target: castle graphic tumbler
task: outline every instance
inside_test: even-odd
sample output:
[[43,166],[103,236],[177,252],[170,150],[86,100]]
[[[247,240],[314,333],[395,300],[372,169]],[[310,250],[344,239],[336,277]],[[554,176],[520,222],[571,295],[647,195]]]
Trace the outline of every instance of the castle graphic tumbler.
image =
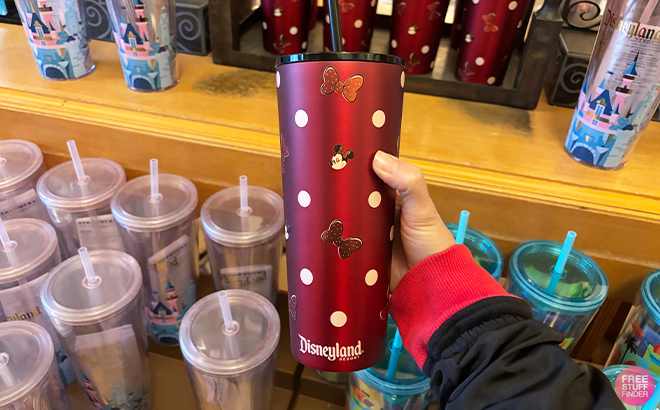
[[660,101],[660,69],[658,63],[660,59],[660,5],[655,1],[613,0],[608,3],[575,111],[565,145],[567,152],[577,161],[596,168],[613,170],[622,168],[628,160],[641,134],[647,126]]
[[378,149],[397,156],[401,122],[404,83],[403,60],[395,56],[358,53],[320,53],[280,57],[277,66],[276,80],[278,95],[287,256],[290,326],[293,356],[301,363],[317,370],[340,372],[354,371],[375,365],[385,353],[395,198],[395,192],[382,182],[372,170],[372,162]]
[[89,43],[89,37],[86,29],[84,13],[81,0],[15,0],[17,9],[38,67],[41,74],[44,78],[54,80],[65,80],[79,78],[91,73],[95,67],[90,56]]
[[166,90],[178,84],[178,71],[176,63],[176,52],[177,48],[175,4],[174,0],[106,0],[112,22],[114,38],[117,46],[122,68],[127,85],[133,90],[146,92]]

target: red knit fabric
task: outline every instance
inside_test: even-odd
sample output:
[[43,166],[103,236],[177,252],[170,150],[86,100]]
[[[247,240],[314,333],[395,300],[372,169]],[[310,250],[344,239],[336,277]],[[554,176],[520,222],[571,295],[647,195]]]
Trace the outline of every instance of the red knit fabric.
[[447,319],[460,310],[482,299],[497,296],[511,296],[488,273],[476,263],[467,247],[463,245],[454,245],[448,249],[419,262],[404,276],[392,295],[390,313],[397,324],[407,350],[413,356],[421,369],[428,355],[427,345],[431,336]]

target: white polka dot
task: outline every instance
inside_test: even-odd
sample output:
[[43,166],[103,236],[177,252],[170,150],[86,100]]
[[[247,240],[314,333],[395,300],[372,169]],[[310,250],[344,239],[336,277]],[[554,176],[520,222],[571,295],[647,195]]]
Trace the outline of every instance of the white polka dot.
[[475,60],[475,64],[478,66],[483,66],[485,62],[485,60],[481,57],[477,57]]
[[303,268],[300,272],[300,278],[302,282],[306,285],[308,285],[312,284],[314,278],[312,273],[309,269],[305,268]]
[[266,22],[264,21],[263,20],[262,25],[263,29],[266,30],[267,30],[268,26]]
[[370,269],[365,276],[365,282],[368,286],[372,286],[377,282],[378,278],[378,272],[374,269]]
[[298,31],[297,27],[293,26],[294,27],[291,27],[289,31],[291,35],[295,35],[299,32]]
[[[393,225],[390,230],[390,240],[393,241],[394,233],[394,225]],[[287,234],[288,236],[288,233]]]
[[359,29],[360,28],[364,25],[363,24],[362,20],[358,19],[354,22],[354,27]]
[[493,76],[492,76],[487,79],[487,84],[491,85],[495,83],[496,82],[496,78]]
[[371,3],[371,7],[375,7],[376,5],[377,0],[372,0]]
[[308,117],[307,113],[303,110],[298,110],[295,115],[295,122],[298,127],[302,128],[306,126],[308,122]]
[[326,15],[325,18],[326,23],[329,24],[330,24],[330,22],[329,15]]
[[517,28],[521,28],[522,24],[522,20],[520,20],[517,25]]
[[342,327],[346,324],[347,320],[347,317],[345,313],[340,311],[336,311],[331,315],[330,320],[333,326],[338,327]]
[[311,201],[311,197],[307,191],[303,190],[301,190],[298,194],[298,201],[300,205],[304,208],[308,207],[310,205]]
[[509,10],[513,11],[514,10],[517,8],[518,4],[516,1],[511,1],[508,6]]
[[392,39],[391,42],[391,47],[395,49],[397,48],[398,44],[396,40],[394,39]]
[[433,61],[431,61],[430,66],[431,70],[434,66],[435,60]]
[[426,46],[423,46],[421,50],[422,54],[428,54],[430,50],[430,47],[428,45],[424,45]]
[[346,41],[345,38],[342,37],[342,45],[345,45]]
[[302,48],[305,49],[307,48],[307,42],[303,42],[302,44]]
[[471,35],[471,34],[468,33],[465,38],[465,42],[467,43],[471,43],[471,42],[473,38]]
[[478,4],[480,0],[472,0],[474,4]]
[[381,195],[378,191],[374,191],[369,195],[368,200],[369,205],[373,208],[377,208],[380,204],[382,199]]
[[377,128],[381,128],[384,125],[385,121],[385,115],[383,111],[381,110],[376,110],[372,116],[372,121],[373,125]]
[[285,240],[288,240],[289,238],[289,232],[287,231],[285,231]]
[[404,88],[405,80],[405,72],[402,72],[401,75],[401,84],[402,88]]
[[279,71],[277,71],[276,74],[276,85],[278,89],[280,86],[280,82],[281,80]]

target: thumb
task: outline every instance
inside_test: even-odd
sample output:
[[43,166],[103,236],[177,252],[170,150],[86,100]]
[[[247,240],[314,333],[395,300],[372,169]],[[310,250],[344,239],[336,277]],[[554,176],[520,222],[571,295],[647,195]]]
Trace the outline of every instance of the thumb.
[[419,168],[382,151],[378,151],[375,156],[373,163],[373,168],[377,175],[388,185],[399,192],[402,200],[402,206],[418,212],[425,211],[437,214],[435,207],[429,195],[427,186],[424,179],[423,174]]
[[382,180],[392,188],[398,191],[401,197],[401,238],[409,267],[434,254],[441,252],[455,244],[454,239],[437,212],[435,205],[429,196],[428,189],[421,170],[415,166],[399,159],[382,151],[377,151],[373,163],[373,169]]

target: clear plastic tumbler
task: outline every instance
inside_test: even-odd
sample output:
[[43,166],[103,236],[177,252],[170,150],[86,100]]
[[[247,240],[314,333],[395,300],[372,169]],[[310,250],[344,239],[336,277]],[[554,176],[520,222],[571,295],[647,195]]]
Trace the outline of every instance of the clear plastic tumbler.
[[95,409],[149,410],[151,406],[149,368],[148,362],[144,307],[142,300],[142,272],[136,260],[126,253],[112,250],[104,250],[87,252],[81,247],[81,255],[70,258],[59,265],[47,276],[41,292],[41,298],[45,309],[56,329],[64,350],[72,361],[80,384]]
[[609,287],[609,283],[602,268],[591,258],[577,249],[571,250],[560,280],[553,294],[547,291],[551,281],[552,272],[561,252],[562,243],[544,240],[532,240],[519,245],[514,252],[509,263],[509,278],[507,291],[528,301],[532,307],[534,318],[554,328],[564,335],[565,339],[561,346],[570,352],[577,343],[586,328],[606,299]]
[[43,309],[40,297],[40,291],[47,274],[60,263],[61,259],[56,234],[52,226],[42,220],[21,218],[3,222],[9,239],[14,243],[6,246],[12,250],[5,248],[0,253],[0,321],[25,321],[34,322],[47,329],[53,340],[57,361],[57,369],[64,384],[69,386],[75,379],[75,374],[71,362],[63,352],[55,330]]
[[648,275],[643,282],[640,293],[634,306],[619,336],[607,363],[608,365],[617,364],[640,366],[656,374],[660,374],[660,270],[656,270]]
[[[271,303],[264,297],[252,292],[234,289],[211,294],[202,299],[193,306],[185,316],[180,329],[180,344],[200,410],[270,410],[273,382],[275,373],[276,355],[280,334],[280,320],[277,312]],[[227,295],[233,325],[230,331],[226,330],[224,317],[227,313],[222,311],[220,296],[223,292]]]
[[84,178],[79,178],[72,161],[61,164],[48,170],[38,181],[37,191],[41,200],[47,208],[51,223],[56,229],[60,242],[63,259],[76,255],[79,247],[86,247],[90,250],[107,249],[124,250],[119,233],[110,209],[110,201],[112,197],[127,180],[122,166],[110,160],[98,158],[86,158],[81,160]]
[[274,303],[277,295],[279,270],[283,247],[283,233],[284,219],[283,200],[278,194],[265,188],[254,186],[247,187],[248,210],[242,215],[241,210],[241,196],[240,187],[236,186],[220,191],[209,198],[204,204],[201,210],[201,219],[216,289],[245,289],[258,293]]
[[[400,349],[395,353],[394,341],[397,328],[390,316],[388,323],[387,336],[387,344],[388,348],[385,355],[377,365],[364,370],[349,373],[349,383],[347,393],[347,406],[349,410],[394,409],[417,409],[422,410],[427,408],[431,402],[430,379],[423,374],[410,354],[404,349]],[[394,354],[399,354],[398,359],[394,356],[392,370],[389,374],[390,358]]]
[[0,144],[0,217],[4,220],[19,218],[36,218],[49,222],[48,215],[44,206],[38,197],[36,190],[37,180],[45,171],[42,152],[37,145],[31,142],[22,140],[2,140]]
[[[489,273],[491,274],[494,279],[499,281],[500,280],[504,265],[502,252],[494,241],[487,236],[473,228],[467,227],[463,244],[469,249],[475,261]],[[458,225],[453,223],[446,223],[446,225],[454,237],[456,237]]]
[[57,362],[55,358],[53,341],[46,330],[42,327],[36,324],[28,322],[9,322],[0,324],[0,410],[69,410],[69,405],[57,369]]
[[196,289],[199,272],[198,226],[195,220],[195,210],[198,200],[197,191],[194,184],[185,178],[176,175],[162,174],[158,178],[156,193],[152,195],[150,176],[138,177],[125,184],[113,198],[111,205],[113,215],[117,223],[126,251],[138,261],[142,270],[145,310],[149,332],[153,340],[161,344],[173,346],[178,345],[178,334],[181,321],[186,311],[196,302]]

